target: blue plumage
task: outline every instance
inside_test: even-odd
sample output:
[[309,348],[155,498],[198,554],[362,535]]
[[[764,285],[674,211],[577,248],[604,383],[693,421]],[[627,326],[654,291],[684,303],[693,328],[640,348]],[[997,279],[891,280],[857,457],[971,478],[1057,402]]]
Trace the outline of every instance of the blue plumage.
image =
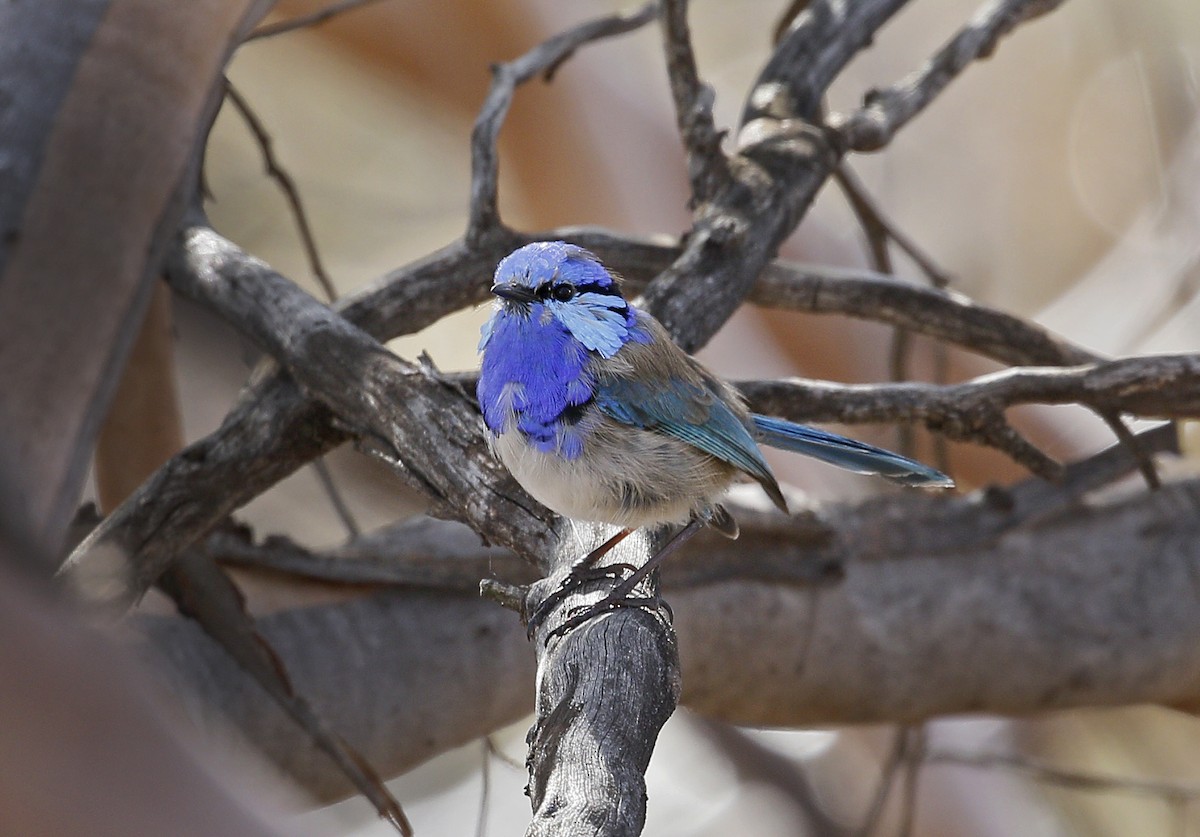
[[477,395],[497,453],[525,488],[536,498],[562,515],[631,527],[714,517],[715,500],[739,474],[755,479],[779,507],[785,508],[782,494],[758,447],[760,443],[800,452],[853,471],[878,474],[906,485],[950,486],[953,482],[940,472],[905,457],[820,430],[749,413],[736,392],[676,347],[657,321],[624,300],[617,279],[587,250],[562,242],[540,242],[519,248],[499,263],[492,292],[499,298],[479,341],[483,359]]
[[803,454],[858,473],[879,475],[904,485],[933,487],[953,487],[953,481],[941,472],[896,453],[819,429],[767,416],[751,414],[758,441],[777,448]]

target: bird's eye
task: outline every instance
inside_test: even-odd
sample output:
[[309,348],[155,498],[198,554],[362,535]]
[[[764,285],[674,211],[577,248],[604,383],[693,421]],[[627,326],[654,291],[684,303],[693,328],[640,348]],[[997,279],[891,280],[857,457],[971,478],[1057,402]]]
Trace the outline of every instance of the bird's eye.
[[552,287],[550,291],[551,298],[561,302],[565,302],[569,300],[575,295],[575,291],[573,287],[567,284],[559,284]]

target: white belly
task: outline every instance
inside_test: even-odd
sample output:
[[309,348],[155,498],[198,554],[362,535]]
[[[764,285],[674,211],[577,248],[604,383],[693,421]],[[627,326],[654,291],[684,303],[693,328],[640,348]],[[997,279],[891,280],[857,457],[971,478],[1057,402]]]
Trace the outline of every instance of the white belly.
[[692,514],[707,508],[732,480],[735,472],[731,467],[677,440],[653,432],[624,427],[600,426],[591,431],[583,456],[571,461],[536,449],[515,429],[494,439],[494,450],[522,487],[541,503],[561,515],[575,519],[606,523],[631,528],[686,521]]

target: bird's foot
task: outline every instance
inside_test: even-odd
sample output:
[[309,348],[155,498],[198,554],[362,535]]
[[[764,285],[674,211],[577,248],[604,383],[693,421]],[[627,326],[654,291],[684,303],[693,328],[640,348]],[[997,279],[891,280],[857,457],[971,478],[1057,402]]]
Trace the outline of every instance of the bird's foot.
[[547,633],[545,642],[556,636],[562,636],[590,620],[619,608],[632,607],[641,608],[653,613],[661,608],[666,611],[668,619],[673,622],[674,617],[672,609],[666,600],[657,595],[639,597],[631,596],[626,593],[611,593],[596,603],[578,608],[562,623]]
[[531,639],[536,631],[555,608],[580,587],[591,582],[610,579],[614,580],[621,579],[636,571],[636,567],[626,563],[617,563],[596,567],[591,566],[584,561],[573,567],[556,589],[549,594],[526,614],[527,637]]

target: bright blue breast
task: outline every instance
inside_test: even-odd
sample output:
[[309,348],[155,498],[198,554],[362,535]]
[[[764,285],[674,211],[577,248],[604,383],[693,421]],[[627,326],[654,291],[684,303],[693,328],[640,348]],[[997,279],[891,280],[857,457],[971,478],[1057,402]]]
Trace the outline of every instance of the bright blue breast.
[[549,316],[543,305],[535,303],[526,314],[497,312],[485,328],[482,365],[477,394],[488,429],[497,434],[508,431],[514,424],[539,451],[557,453],[567,459],[575,459],[583,453],[583,438],[578,426],[582,409],[594,396],[594,381],[588,370],[589,352],[556,317]]

